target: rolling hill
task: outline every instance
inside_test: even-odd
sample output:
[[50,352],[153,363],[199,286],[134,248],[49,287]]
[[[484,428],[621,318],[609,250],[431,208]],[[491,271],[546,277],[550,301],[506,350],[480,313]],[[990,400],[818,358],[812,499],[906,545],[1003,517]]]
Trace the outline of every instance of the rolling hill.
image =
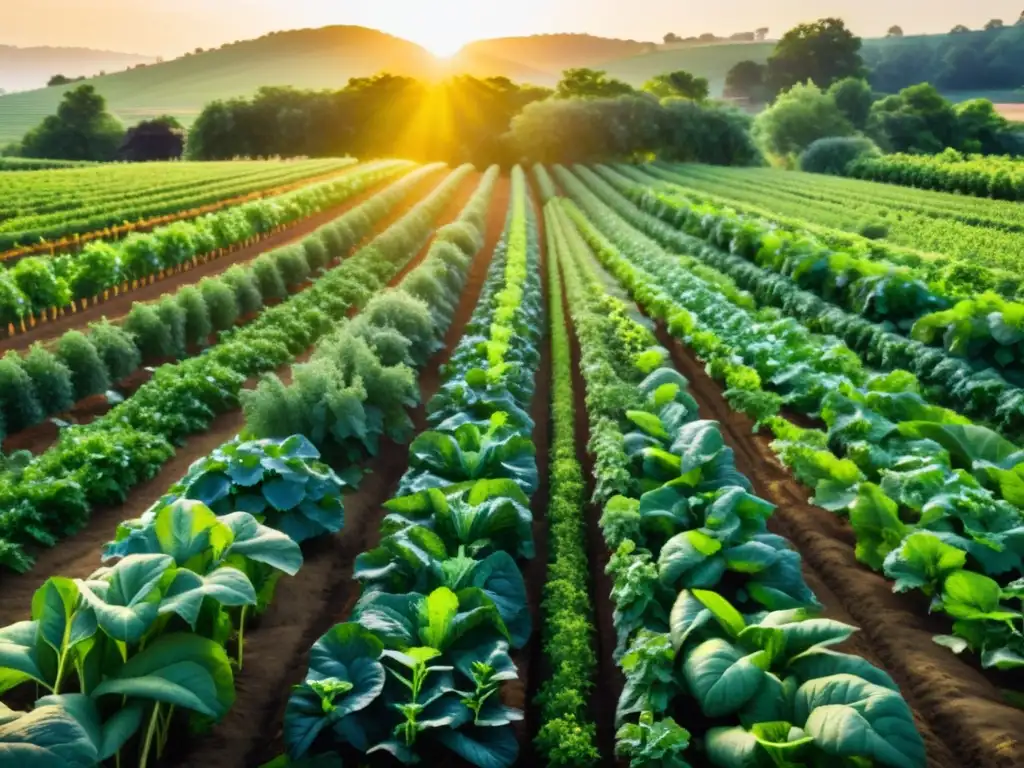
[[[666,48],[649,43],[576,34],[542,35],[471,42],[450,60],[439,60],[417,44],[377,31],[355,26],[330,27],[279,32],[171,61],[139,67],[88,80],[107,98],[110,109],[127,124],[167,112],[189,124],[206,103],[216,99],[250,95],[262,86],[289,85],[301,88],[341,88],[352,77],[371,75],[381,71],[426,77],[465,73],[483,77],[501,75],[522,82],[553,86],[565,68],[585,66],[606,69],[611,75],[638,86],[655,74],[683,69],[708,79],[713,96],[721,95],[727,70],[744,59],[765,62],[775,42],[723,42]],[[66,87],[54,87],[0,96],[0,144],[14,141],[55,110]],[[914,39],[865,39],[865,53]],[[1022,95],[1010,92],[983,94],[995,101],[1022,101]],[[954,99],[980,95],[948,93]],[[61,71],[51,62],[46,71]]]
[[0,88],[9,92],[40,88],[55,74],[62,74],[69,77],[88,76],[104,71],[114,71],[138,64],[152,63],[155,58],[136,54],[115,52],[73,47],[23,47],[0,45]]

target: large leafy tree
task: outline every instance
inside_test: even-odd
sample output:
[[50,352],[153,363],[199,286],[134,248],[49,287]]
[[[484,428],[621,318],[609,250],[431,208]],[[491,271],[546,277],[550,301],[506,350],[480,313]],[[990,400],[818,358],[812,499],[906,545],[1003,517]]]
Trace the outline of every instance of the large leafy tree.
[[852,135],[855,131],[853,126],[837,105],[832,95],[823,91],[812,83],[798,85],[780,95],[774,104],[755,119],[755,136],[767,152],[781,158],[787,158],[800,154],[815,141],[821,138]]
[[658,75],[647,81],[641,89],[660,98],[679,97],[699,101],[707,99],[709,95],[709,87],[707,78],[698,77],[687,71],[681,70]]
[[837,81],[829,88],[828,92],[834,99],[837,107],[847,118],[855,128],[861,129],[865,127],[874,98],[871,88],[865,80],[851,77]]
[[65,93],[56,113],[45,118],[42,123],[28,132],[22,141],[21,154],[27,157],[79,160],[108,161],[114,159],[116,152],[124,137],[125,131],[120,122],[106,110],[106,101],[91,85],[82,85]]
[[847,77],[858,77],[865,74],[863,61],[860,54],[861,39],[848,30],[842,20],[837,18],[825,18],[812,23],[798,25],[787,32],[778,43],[768,62],[769,83],[777,92],[790,88],[799,83],[811,81],[820,88],[827,88],[837,81]]
[[605,71],[583,68],[571,68],[564,71],[563,75],[556,88],[556,97],[561,99],[572,98],[611,98],[635,93],[634,89],[626,83],[607,76]]
[[767,69],[765,65],[751,60],[745,60],[738,63],[731,68],[726,75],[724,96],[731,98],[744,98],[754,102],[762,102],[767,100],[766,82],[767,74]]

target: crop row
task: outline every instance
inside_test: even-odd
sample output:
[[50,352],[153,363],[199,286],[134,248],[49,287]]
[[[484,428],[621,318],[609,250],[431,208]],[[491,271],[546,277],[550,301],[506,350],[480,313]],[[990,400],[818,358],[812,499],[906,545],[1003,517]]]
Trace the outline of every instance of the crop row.
[[74,161],[13,157],[1,157],[0,162],[0,171],[48,170],[81,167],[87,167],[94,164],[88,161]]
[[[192,465],[187,475],[139,519],[123,522],[103,556],[114,563],[85,579],[50,578],[34,596],[31,619],[0,630],[4,642],[1,693],[30,682],[48,691],[29,712],[8,711],[4,730],[8,757],[25,762],[45,753],[73,765],[95,765],[114,757],[117,764],[147,765],[164,754],[176,713],[188,713],[192,732],[201,732],[225,715],[235,699],[233,668],[242,669],[246,620],[266,609],[282,574],[294,575],[303,563],[299,542],[339,530],[343,523],[342,493],[348,484],[323,461],[309,440],[298,434],[282,440],[234,440]],[[482,218],[496,178],[496,169],[487,175],[450,234],[439,236],[423,264],[403,279],[403,289],[420,269],[449,275],[445,304],[457,299],[469,263],[482,244]],[[372,341],[382,333],[401,334],[384,317],[361,324],[345,323],[334,333],[333,346],[346,336],[351,364],[365,369],[373,358],[378,368],[405,369],[404,363],[390,367],[377,358]],[[420,239],[411,230],[404,239],[406,259],[412,256]],[[417,305],[424,313],[437,308],[406,294],[404,306]],[[237,653],[230,660],[224,648],[233,643]],[[433,329],[438,338],[444,333],[444,322]]]
[[[725,395],[731,406],[771,429],[779,440],[772,446],[801,481],[815,489],[815,503],[848,517],[857,540],[857,559],[893,579],[899,592],[917,587],[934,598],[933,606],[954,618],[953,636],[935,639],[959,652],[970,648],[980,653],[983,666],[1004,669],[1024,666],[1024,635],[1013,621],[1017,614],[1000,602],[1020,595],[1020,580],[1011,580],[1024,569],[1024,549],[1020,544],[1024,499],[1018,491],[1024,454],[1008,441],[948,410],[931,405],[922,397],[916,377],[903,370],[878,375],[863,368],[855,356],[835,339],[814,336],[792,319],[782,319],[774,309],[756,311],[751,296],[738,290],[727,277],[685,257],[669,254],[623,221],[566,172],[558,175],[587,213],[569,211],[601,259],[618,260],[619,274],[638,301],[707,362],[710,375],[727,383]],[[783,406],[823,419],[829,431],[799,429],[778,415]]]
[[878,157],[859,158],[847,166],[844,175],[862,179],[923,189],[956,192],[969,195],[1015,201],[1024,200],[1024,167],[1019,158],[975,155],[964,156],[948,151],[935,155],[912,155],[896,153]]
[[[1018,206],[1012,203],[898,188],[869,182],[771,169],[735,169],[658,163],[649,167],[651,173],[692,190],[708,193],[739,207],[750,205],[802,222],[805,228],[836,230],[863,235],[858,242],[870,237],[871,250],[913,257],[914,252],[935,271],[949,262],[951,275],[977,282],[987,277],[982,270],[994,270],[998,278],[1018,276],[1020,272],[1015,239],[1023,223]],[[914,197],[913,203],[889,199],[892,195]]]
[[[237,407],[240,390],[248,377],[275,369],[300,354],[330,329],[332,319],[340,318],[353,307],[363,307],[372,294],[396,274],[410,257],[407,244],[420,241],[432,230],[432,220],[449,201],[470,168],[465,167],[449,177],[424,200],[355,255],[325,273],[310,288],[261,313],[255,321],[231,333],[204,355],[163,367],[129,399],[92,424],[64,429],[57,444],[22,470],[0,478],[0,560],[5,566],[24,571],[32,562],[24,548],[31,544],[49,545],[83,526],[95,506],[123,502],[130,488],[152,477],[174,453],[173,445],[206,428],[217,414]],[[348,226],[367,231],[405,198],[405,192],[371,199],[366,205],[339,217]]]
[[[68,410],[81,399],[110,390],[112,386],[147,365],[189,357],[191,353],[208,348],[212,335],[223,333],[256,316],[271,302],[280,301],[352,249],[364,233],[363,227],[348,227],[336,222],[318,229],[298,244],[265,252],[249,264],[233,266],[221,276],[204,278],[196,285],[185,285],[151,303],[136,302],[129,313],[119,321],[102,320],[90,324],[87,334],[74,329],[47,343],[35,343],[24,357],[12,351],[0,359],[0,439]],[[353,177],[350,190],[353,195],[401,171],[384,164]],[[395,198],[412,189],[423,177],[437,172],[436,165],[406,174],[387,193]]]
[[[977,370],[977,363],[956,355],[957,350],[939,349],[897,333],[891,323],[877,322],[863,315],[872,313],[862,306],[862,314],[848,312],[828,301],[829,291],[816,284],[827,271],[820,268],[795,272],[795,278],[769,267],[764,268],[733,252],[743,253],[743,236],[729,227],[715,228],[708,234],[701,223],[686,227],[701,237],[695,237],[656,217],[639,210],[607,183],[585,169],[581,169],[592,190],[626,216],[632,225],[668,248],[686,252],[727,275],[755,296],[760,303],[777,307],[817,330],[842,338],[867,361],[883,370],[908,369],[934,390],[934,395],[951,407],[990,423],[1011,439],[1019,440],[1024,432],[1024,392],[993,370]],[[812,252],[796,258],[820,266],[828,256]],[[863,289],[869,303],[879,297],[872,294],[870,282]],[[796,281],[809,283],[816,291],[801,290]],[[978,302],[962,302],[951,312],[956,313],[961,306]],[[716,221],[713,216],[702,219],[710,224]],[[934,319],[947,313],[938,313],[927,318]]]
[[104,293],[128,291],[142,281],[150,281],[167,271],[174,271],[255,241],[291,223],[308,217],[340,203],[365,188],[366,174],[377,180],[388,167],[396,174],[412,168],[414,164],[403,161],[378,161],[366,165],[337,179],[307,186],[270,199],[253,201],[202,216],[190,222],[181,221],[162,227],[151,233],[136,233],[119,242],[90,242],[80,253],[51,257],[30,257],[20,260],[12,269],[0,271],[0,324],[18,324],[46,312],[56,315],[57,310],[75,302],[95,302]]
[[[604,505],[601,527],[613,555],[608,570],[614,577],[615,626],[620,644],[615,652],[626,681],[617,709],[617,752],[635,765],[683,765],[690,742],[688,727],[700,733],[703,753],[710,764],[727,768],[765,764],[822,764],[827,760],[855,759],[891,766],[924,766],[926,753],[907,704],[888,675],[858,657],[830,649],[856,631],[854,627],[817,616],[821,608],[802,576],[799,556],[782,538],[766,532],[773,506],[753,494],[749,481],[737,470],[716,423],[701,420],[684,378],[664,363],[667,354],[621,304],[614,312],[584,242],[572,229],[585,219],[565,216],[569,208],[557,202],[551,208],[570,235],[572,310],[579,336],[592,435],[591,446],[602,469],[595,500]],[[597,255],[627,287],[638,288],[638,275],[608,240],[601,240]]]
[[972,291],[945,284],[926,285],[915,270],[860,258],[856,253],[828,248],[797,231],[707,204],[695,204],[681,196],[660,195],[628,181],[606,168],[601,174],[648,211],[686,232],[706,240],[720,248],[743,257],[765,269],[786,276],[796,284],[868,320],[884,324],[926,344],[944,349],[947,353],[970,360],[976,367],[991,367],[1017,382],[1024,382],[1024,369],[1020,364],[1024,350],[1024,304],[1008,301],[988,292],[976,297]]
[[177,164],[169,169],[165,165],[140,171],[127,166],[103,168],[102,184],[91,185],[86,177],[99,173],[101,169],[92,169],[72,174],[55,172],[0,176],[3,202],[0,206],[0,250],[5,260],[22,254],[57,250],[102,236],[106,238],[130,231],[138,225],[173,214],[198,215],[211,205],[250,195],[264,196],[270,192],[337,172],[356,163],[353,158],[280,163],[249,163],[217,164],[208,169],[195,164]]
[[[562,302],[563,286],[559,254],[565,246],[558,222],[545,211],[546,256],[548,279],[552,395],[549,500],[547,512],[549,564],[544,588],[542,640],[550,673],[541,686],[536,702],[539,706],[541,724],[535,741],[548,766],[594,766],[600,761],[592,708],[597,668],[593,603],[591,598],[586,533],[586,483],[577,450],[572,354],[567,318]],[[542,198],[547,201],[548,191],[541,189]]]
[[531,623],[524,582],[515,561],[534,555],[529,497],[537,490],[538,476],[528,408],[533,395],[543,317],[539,275],[539,245],[522,170],[514,168],[509,217],[474,314],[444,371],[444,384],[428,405],[429,430],[416,437],[409,448],[409,467],[388,507],[379,546],[357,557],[355,575],[363,591],[349,621],[333,626],[313,647],[305,681],[294,689],[285,712],[284,739],[291,760],[351,752],[362,754],[387,753],[406,765],[448,749],[475,766],[498,768],[514,764],[519,749],[512,726],[523,714],[501,702],[501,684],[518,677],[510,649],[521,648],[530,636]]

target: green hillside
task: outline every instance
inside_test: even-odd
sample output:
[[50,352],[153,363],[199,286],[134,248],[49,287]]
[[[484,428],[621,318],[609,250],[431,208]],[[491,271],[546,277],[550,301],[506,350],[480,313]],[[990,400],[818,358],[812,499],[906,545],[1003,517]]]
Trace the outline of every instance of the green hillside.
[[655,75],[671,71],[686,70],[708,79],[711,93],[716,96],[720,96],[724,87],[726,74],[736,63],[747,59],[764,63],[774,48],[775,42],[732,43],[733,42],[671,48],[601,63],[601,68],[605,69],[613,76],[637,87]]
[[[435,59],[419,46],[377,31],[358,27],[337,27],[276,33],[257,39],[228,45],[205,53],[89,79],[107,99],[110,109],[128,125],[157,114],[170,113],[189,123],[206,103],[215,99],[246,95],[265,85],[292,85],[305,88],[336,88],[344,86],[350,77],[369,75],[385,69],[397,74],[421,74],[435,67]],[[54,111],[67,87],[54,87],[0,96],[0,144],[15,140]]]

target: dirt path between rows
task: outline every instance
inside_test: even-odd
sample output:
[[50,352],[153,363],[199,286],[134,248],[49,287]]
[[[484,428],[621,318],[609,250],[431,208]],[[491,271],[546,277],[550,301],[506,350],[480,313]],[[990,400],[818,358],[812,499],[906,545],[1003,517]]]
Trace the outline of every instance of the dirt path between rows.
[[670,350],[675,367],[689,380],[703,417],[719,421],[726,441],[735,451],[737,468],[753,482],[756,494],[778,505],[768,527],[789,540],[802,555],[806,580],[825,607],[824,615],[862,628],[842,649],[857,654],[891,674],[912,709],[927,749],[929,765],[938,768],[1017,768],[1024,765],[1024,712],[1002,703],[999,692],[981,672],[932,641],[933,635],[949,633],[949,625],[939,617],[927,615],[927,602],[914,595],[893,594],[888,580],[855,561],[853,532],[842,518],[806,502],[810,495],[778,461],[770,447],[771,437],[753,434],[750,419],[730,409],[717,384],[708,376],[695,356],[659,327],[659,341]]
[[547,327],[551,297],[547,277],[547,261],[546,240],[543,213],[534,196],[533,209],[537,219],[537,231],[540,247],[538,266],[544,311],[543,330],[539,341],[541,356],[535,376],[535,390],[530,411],[534,424],[532,439],[536,449],[536,459],[539,481],[537,490],[531,499],[532,529],[535,546],[535,558],[520,564],[526,586],[533,626],[530,641],[525,647],[512,653],[519,671],[519,679],[506,685],[503,697],[505,704],[525,710],[525,720],[515,724],[520,749],[517,766],[541,765],[533,741],[540,727],[539,710],[533,703],[545,676],[546,660],[544,654],[544,615],[541,606],[548,565],[548,526],[547,515],[550,491],[549,463],[550,457],[552,370],[550,339]]
[[[123,504],[95,510],[83,530],[57,543],[55,547],[38,551],[35,567],[26,574],[0,574],[0,627],[28,617],[32,595],[51,574],[83,579],[100,566],[100,556],[104,544],[113,538],[117,526],[121,521],[138,517],[166,492],[167,488],[183,476],[192,463],[234,437],[244,427],[244,418],[241,408],[217,416],[204,432],[191,436],[170,461],[163,465],[155,477],[133,489]],[[441,182],[441,178],[433,176],[413,190],[403,203],[378,223],[364,243],[370,240],[403,216],[431,189]],[[292,366],[308,359],[313,348],[273,372],[285,382],[290,380]],[[424,248],[391,283],[396,283],[426,253]],[[262,375],[250,377],[244,386],[248,389],[256,388]]]
[[[244,671],[236,675],[237,702],[227,716],[206,738],[186,743],[187,752],[180,752],[167,764],[214,765],[223,768],[261,765],[283,751],[282,723],[291,686],[301,682],[308,668],[308,653],[314,642],[332,626],[349,615],[359,595],[359,585],[351,578],[355,557],[378,544],[380,524],[385,514],[382,503],[392,496],[408,464],[408,446],[382,440],[380,454],[365,466],[369,470],[359,490],[345,497],[345,526],[338,534],[314,542],[304,549],[305,564],[295,577],[283,579],[268,610],[246,636]],[[443,347],[426,365],[419,379],[423,404],[438,390],[441,382],[440,371],[463,333],[485,281],[491,256],[502,232],[510,193],[507,177],[497,182],[488,213],[484,247],[471,264],[466,284]],[[427,428],[425,408],[421,405],[412,412],[415,434]],[[452,220],[465,203],[467,194],[460,194],[439,220]],[[480,178],[474,175],[468,184],[471,192]],[[425,247],[414,262],[427,253]]]
[[380,182],[337,205],[322,212],[298,221],[265,239],[188,269],[168,276],[149,285],[116,296],[73,313],[69,311],[54,320],[38,324],[24,333],[0,340],[0,354],[9,350],[27,350],[34,342],[52,339],[70,330],[83,330],[90,323],[105,317],[115,321],[128,314],[134,302],[145,302],[159,299],[164,293],[173,293],[183,285],[193,284],[205,277],[218,275],[234,265],[249,262],[263,253],[301,240],[317,229],[362,203],[395,181],[397,176]]

